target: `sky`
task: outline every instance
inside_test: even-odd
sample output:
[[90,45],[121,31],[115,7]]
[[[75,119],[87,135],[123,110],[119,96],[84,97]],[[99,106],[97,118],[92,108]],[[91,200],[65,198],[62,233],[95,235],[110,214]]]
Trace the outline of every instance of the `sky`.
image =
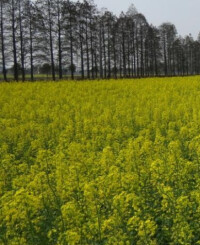
[[154,24],[152,25],[158,26],[164,22],[169,22],[174,23],[176,27],[179,34],[183,36],[187,35],[191,33],[194,38],[196,39],[200,30],[200,0],[94,0],[98,7],[99,8],[105,7],[110,11],[118,15],[122,11],[126,12],[128,8],[131,4],[134,4],[137,10],[145,16],[149,23]]

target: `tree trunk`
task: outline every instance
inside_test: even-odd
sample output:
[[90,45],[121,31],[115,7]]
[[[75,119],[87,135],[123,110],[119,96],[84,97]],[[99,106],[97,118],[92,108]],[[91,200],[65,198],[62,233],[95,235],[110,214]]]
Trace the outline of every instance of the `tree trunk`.
[[19,2],[18,1],[19,5],[19,20],[20,36],[20,44],[21,58],[21,62],[22,78],[23,83],[25,80],[25,67],[24,62],[25,64],[24,59],[25,61],[24,54],[24,47],[23,32],[22,21],[21,6],[21,0],[18,0]]
[[165,76],[169,75],[168,74],[168,69],[167,62],[167,58],[166,45],[166,39],[164,35],[164,57],[165,71]]
[[16,29],[15,24],[16,20],[15,15],[15,9],[14,0],[12,0],[12,7],[11,5],[12,9],[12,40],[13,50],[13,54],[14,70],[14,80],[18,82],[19,78],[18,75],[18,71],[17,56],[16,41]]
[[141,64],[140,62],[141,70],[141,77],[145,76],[144,75],[144,59],[143,61],[144,57],[143,50],[144,52],[143,47],[143,32],[142,27],[140,27],[141,31],[140,29],[140,36],[141,40],[140,41],[141,55]]
[[123,30],[122,37],[122,45],[123,59],[123,77],[126,77],[126,60],[125,45],[125,34]]
[[107,32],[108,38],[108,78],[111,78],[111,61],[110,46],[110,25],[108,22],[108,34]]
[[3,11],[3,3],[2,0],[0,4],[1,18],[1,26],[0,24],[1,28],[1,49],[2,57],[3,73],[4,81],[7,81],[7,74],[6,67],[5,56],[5,52],[4,37],[4,26]]
[[34,74],[33,59],[33,41],[32,26],[32,17],[31,8],[31,4],[29,1],[29,19],[30,17],[29,22],[29,31],[30,47],[30,59],[31,75],[31,81],[35,80],[34,79]]
[[89,45],[88,30],[88,23],[87,22],[88,20],[86,16],[86,49],[87,63],[87,76],[90,80],[90,67],[89,52]]
[[73,44],[72,29],[71,17],[72,19],[71,14],[70,12],[70,22],[69,20],[70,24],[70,50],[71,64],[71,79],[74,80],[74,70],[73,55]]
[[83,45],[83,35],[82,37],[83,33],[82,27],[80,22],[79,27],[79,33],[80,43],[80,47],[81,51],[80,49],[81,53],[81,76],[83,80],[84,78],[85,75],[84,74],[84,60]]
[[107,76],[107,69],[106,54],[106,47],[105,38],[105,34],[104,25],[103,28],[103,33],[102,31],[103,39],[103,49],[104,63],[104,78],[108,77]]
[[103,79],[103,71],[102,56],[102,25],[100,21],[100,25],[99,40],[99,44],[100,50],[99,48],[100,55],[99,53],[100,61],[100,78]]
[[137,63],[137,77],[139,77],[139,50],[138,39],[137,26],[136,28],[136,49]]
[[62,49],[61,34],[61,29],[60,14],[60,4],[58,0],[57,2],[58,20],[57,19],[58,23],[58,52],[59,68],[59,79],[62,79],[63,78],[62,65]]
[[116,37],[114,34],[113,41],[113,48],[114,62],[114,78],[117,79],[117,64],[116,53],[116,49],[115,47],[116,43],[115,45],[116,39],[115,41]]
[[51,14],[51,7],[50,0],[48,0],[48,16],[49,20],[48,18],[49,24],[49,29],[50,45],[50,52],[51,58],[51,62],[52,78],[54,82],[55,80],[55,67],[54,60],[53,45],[52,29],[52,24],[51,20],[52,22],[51,17],[52,17]]
[[92,79],[94,79],[94,57],[93,42],[93,38],[92,23],[92,17],[90,17],[90,35],[91,49],[91,60],[92,74]]

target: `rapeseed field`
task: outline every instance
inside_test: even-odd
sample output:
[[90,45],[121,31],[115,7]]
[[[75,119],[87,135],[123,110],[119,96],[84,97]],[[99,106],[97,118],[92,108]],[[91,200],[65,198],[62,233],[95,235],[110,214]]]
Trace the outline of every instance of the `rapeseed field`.
[[0,83],[0,244],[5,245],[143,245],[159,245],[200,244],[200,76],[183,78],[154,78],[133,80],[68,82]]

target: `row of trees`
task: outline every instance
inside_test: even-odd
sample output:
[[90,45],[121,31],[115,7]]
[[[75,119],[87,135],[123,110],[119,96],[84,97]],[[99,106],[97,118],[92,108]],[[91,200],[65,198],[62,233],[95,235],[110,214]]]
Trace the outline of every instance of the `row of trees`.
[[[40,67],[51,69],[52,80],[61,79],[66,75],[66,70],[70,71],[72,80],[77,72],[82,79],[86,78],[91,79],[100,78],[135,77],[154,76],[163,75],[167,76],[174,75],[191,75],[200,73],[200,40],[194,40],[190,35],[183,38],[177,35],[176,27],[170,23],[164,23],[158,28],[149,24],[144,16],[140,12],[139,14],[132,4],[126,14],[122,12],[119,17],[110,12],[105,9],[99,11],[93,1],[85,0],[82,2],[74,2],[67,0],[0,0],[0,45],[1,49],[0,56],[0,63],[2,70],[4,80],[7,81],[7,72],[10,67],[13,67],[14,78],[17,82],[19,79],[26,80],[28,73],[32,81],[36,75]],[[19,77],[19,66],[21,72]]]

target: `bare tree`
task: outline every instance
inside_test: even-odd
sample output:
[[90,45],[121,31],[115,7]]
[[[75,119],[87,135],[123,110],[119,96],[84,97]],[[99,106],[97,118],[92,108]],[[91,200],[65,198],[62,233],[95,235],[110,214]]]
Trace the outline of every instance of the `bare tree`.
[[5,50],[5,43],[4,26],[4,17],[5,7],[6,1],[1,0],[0,3],[0,22],[1,38],[1,47],[2,63],[2,67],[3,65],[2,69],[5,82],[6,80],[7,82],[7,74],[6,67]]

